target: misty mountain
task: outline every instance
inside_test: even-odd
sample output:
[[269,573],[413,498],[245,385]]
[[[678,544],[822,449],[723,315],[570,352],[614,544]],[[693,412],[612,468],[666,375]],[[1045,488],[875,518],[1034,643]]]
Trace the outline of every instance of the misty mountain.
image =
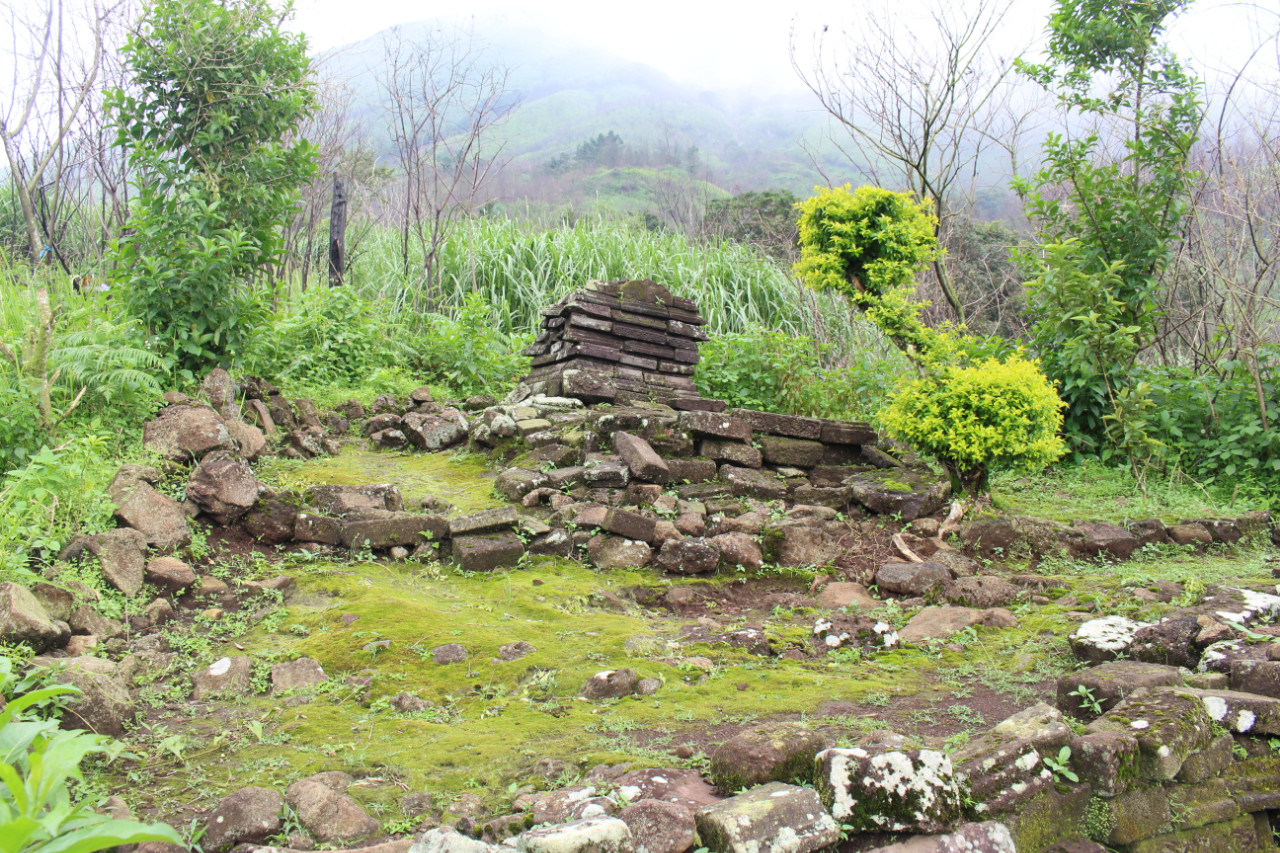
[[[618,57],[604,46],[572,40],[553,32],[488,20],[475,23],[475,39],[488,60],[510,69],[507,89],[518,108],[496,134],[515,170],[534,175],[563,154],[572,155],[583,142],[612,131],[634,150],[643,147],[654,153],[679,152],[678,164],[730,192],[777,187],[806,195],[816,183],[825,183],[800,144],[800,140],[822,152],[828,170],[839,176],[847,171],[838,152],[822,138],[828,120],[812,100],[799,94],[771,94],[740,90],[696,89],[679,83],[652,66]],[[362,42],[339,49],[326,58],[325,71],[349,81],[358,93],[359,111],[368,117],[377,136],[378,72],[386,30]],[[455,26],[451,21],[434,20],[401,25],[398,34],[411,42],[428,38],[440,25]],[[689,148],[697,147],[696,165],[689,162]]]

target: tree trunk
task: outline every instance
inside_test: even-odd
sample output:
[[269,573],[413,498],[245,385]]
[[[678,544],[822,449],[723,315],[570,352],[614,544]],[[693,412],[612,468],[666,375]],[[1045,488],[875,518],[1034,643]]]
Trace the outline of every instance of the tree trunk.
[[335,173],[330,219],[330,234],[328,258],[329,264],[329,285],[333,288],[342,284],[345,267],[345,235],[347,220],[347,202],[344,185],[341,179]]

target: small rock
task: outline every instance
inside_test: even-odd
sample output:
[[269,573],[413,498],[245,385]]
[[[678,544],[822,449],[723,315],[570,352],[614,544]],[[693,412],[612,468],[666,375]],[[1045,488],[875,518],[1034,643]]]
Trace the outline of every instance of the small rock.
[[502,661],[510,662],[518,659],[537,651],[535,647],[524,641],[515,641],[515,642],[503,645],[499,649],[499,656]]
[[618,816],[630,829],[634,853],[683,853],[694,845],[696,828],[693,811],[685,806],[654,799],[643,799],[624,809]]
[[520,835],[516,841],[516,849],[522,853],[627,853],[631,848],[631,833],[627,824],[618,818],[608,817],[595,817],[567,823],[532,829]]
[[392,697],[389,702],[393,710],[403,714],[423,713],[434,707],[432,703],[408,692],[401,692]]
[[871,596],[865,586],[859,583],[843,582],[834,582],[826,585],[819,594],[818,601],[822,606],[834,609],[850,607],[869,608],[875,608],[881,606],[883,602]]
[[286,792],[286,801],[294,808],[301,824],[321,843],[346,843],[375,834],[381,829],[379,822],[367,814],[349,797],[315,781],[302,780],[289,786]]
[[259,787],[245,787],[229,795],[221,801],[205,822],[206,830],[201,840],[203,849],[213,852],[241,843],[259,843],[278,833],[282,825],[281,819],[284,803],[279,793],[270,789]]
[[637,692],[639,679],[634,669],[625,668],[618,670],[606,670],[594,675],[586,681],[579,694],[588,699],[619,698],[631,695]]
[[271,666],[270,677],[273,693],[277,693],[314,685],[326,682],[328,678],[320,664],[315,660],[308,658],[300,658],[293,661]]
[[436,647],[432,649],[432,655],[433,659],[436,664],[445,664],[458,663],[468,659],[469,653],[466,647],[459,643],[450,643]]
[[247,694],[251,687],[251,659],[246,656],[223,657],[209,666],[197,670],[192,677],[193,686],[192,700],[202,700],[220,694]]
[[179,592],[195,584],[198,579],[193,569],[186,563],[174,557],[158,557],[147,561],[145,568],[145,577],[147,581],[158,587],[169,592]]

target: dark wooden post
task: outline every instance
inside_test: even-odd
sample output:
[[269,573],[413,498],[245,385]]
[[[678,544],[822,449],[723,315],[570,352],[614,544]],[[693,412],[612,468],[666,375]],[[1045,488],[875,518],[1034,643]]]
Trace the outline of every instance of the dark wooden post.
[[334,287],[342,285],[345,266],[345,239],[347,204],[343,182],[335,172],[330,219],[330,236],[328,257],[329,265],[329,286]]

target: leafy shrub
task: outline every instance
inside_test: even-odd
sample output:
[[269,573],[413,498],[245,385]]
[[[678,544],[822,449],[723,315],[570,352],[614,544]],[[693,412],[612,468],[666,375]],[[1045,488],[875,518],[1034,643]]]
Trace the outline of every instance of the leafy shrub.
[[100,798],[86,797],[74,803],[69,783],[84,781],[79,765],[90,755],[105,755],[109,760],[119,755],[121,745],[107,737],[78,730],[61,731],[56,720],[39,718],[35,711],[62,696],[78,692],[72,687],[57,685],[32,689],[31,680],[14,677],[12,659],[0,656],[0,697],[8,701],[0,712],[0,844],[6,853],[92,853],[121,845],[153,841],[180,844],[182,840],[172,828],[162,824],[145,825],[134,821],[115,820],[96,811]]
[[894,376],[905,366],[901,359],[887,358],[868,349],[858,349],[844,365],[828,369],[832,354],[830,346],[823,346],[808,337],[791,335],[754,326],[743,332],[722,334],[700,346],[701,362],[695,377],[701,394],[727,402],[730,406],[782,413],[827,417],[863,419],[871,417],[891,387]]
[[906,194],[865,186],[853,193],[847,187],[819,192],[801,205],[802,258],[797,268],[811,288],[843,291],[919,371],[919,378],[898,387],[880,418],[891,433],[936,457],[956,486],[976,495],[989,490],[989,471],[1003,468],[1030,469],[1046,465],[1061,456],[1066,447],[1055,435],[1061,424],[1061,402],[1037,366],[997,339],[971,336],[963,329],[933,329],[922,320],[922,303],[914,301],[915,273],[938,253],[929,205]]
[[359,382],[378,369],[396,367],[412,351],[392,337],[400,328],[384,305],[364,299],[350,287],[329,288],[317,287],[297,295],[285,303],[267,326],[256,335],[245,358],[245,369],[284,382],[299,381],[311,386]]
[[994,358],[972,366],[946,365],[929,375],[906,384],[896,393],[881,418],[891,434],[936,457],[957,485],[974,495],[989,490],[989,473],[998,470],[1035,471],[1060,458],[1066,447],[1057,434],[1062,422],[1062,402],[1035,363],[1015,354],[1002,361]]
[[505,334],[499,329],[492,305],[479,293],[471,293],[466,296],[455,320],[439,314],[427,314],[425,330],[414,333],[412,344],[418,352],[413,364],[428,378],[446,384],[463,395],[487,393],[504,394],[528,368],[528,360],[520,352],[528,342],[527,336]]
[[114,508],[104,490],[118,467],[106,454],[108,437],[100,435],[79,436],[57,448],[42,447],[24,465],[9,472],[0,483],[0,578],[7,579],[24,576],[30,572],[27,561],[33,552],[57,554],[73,532],[100,532],[113,526],[112,513]]

